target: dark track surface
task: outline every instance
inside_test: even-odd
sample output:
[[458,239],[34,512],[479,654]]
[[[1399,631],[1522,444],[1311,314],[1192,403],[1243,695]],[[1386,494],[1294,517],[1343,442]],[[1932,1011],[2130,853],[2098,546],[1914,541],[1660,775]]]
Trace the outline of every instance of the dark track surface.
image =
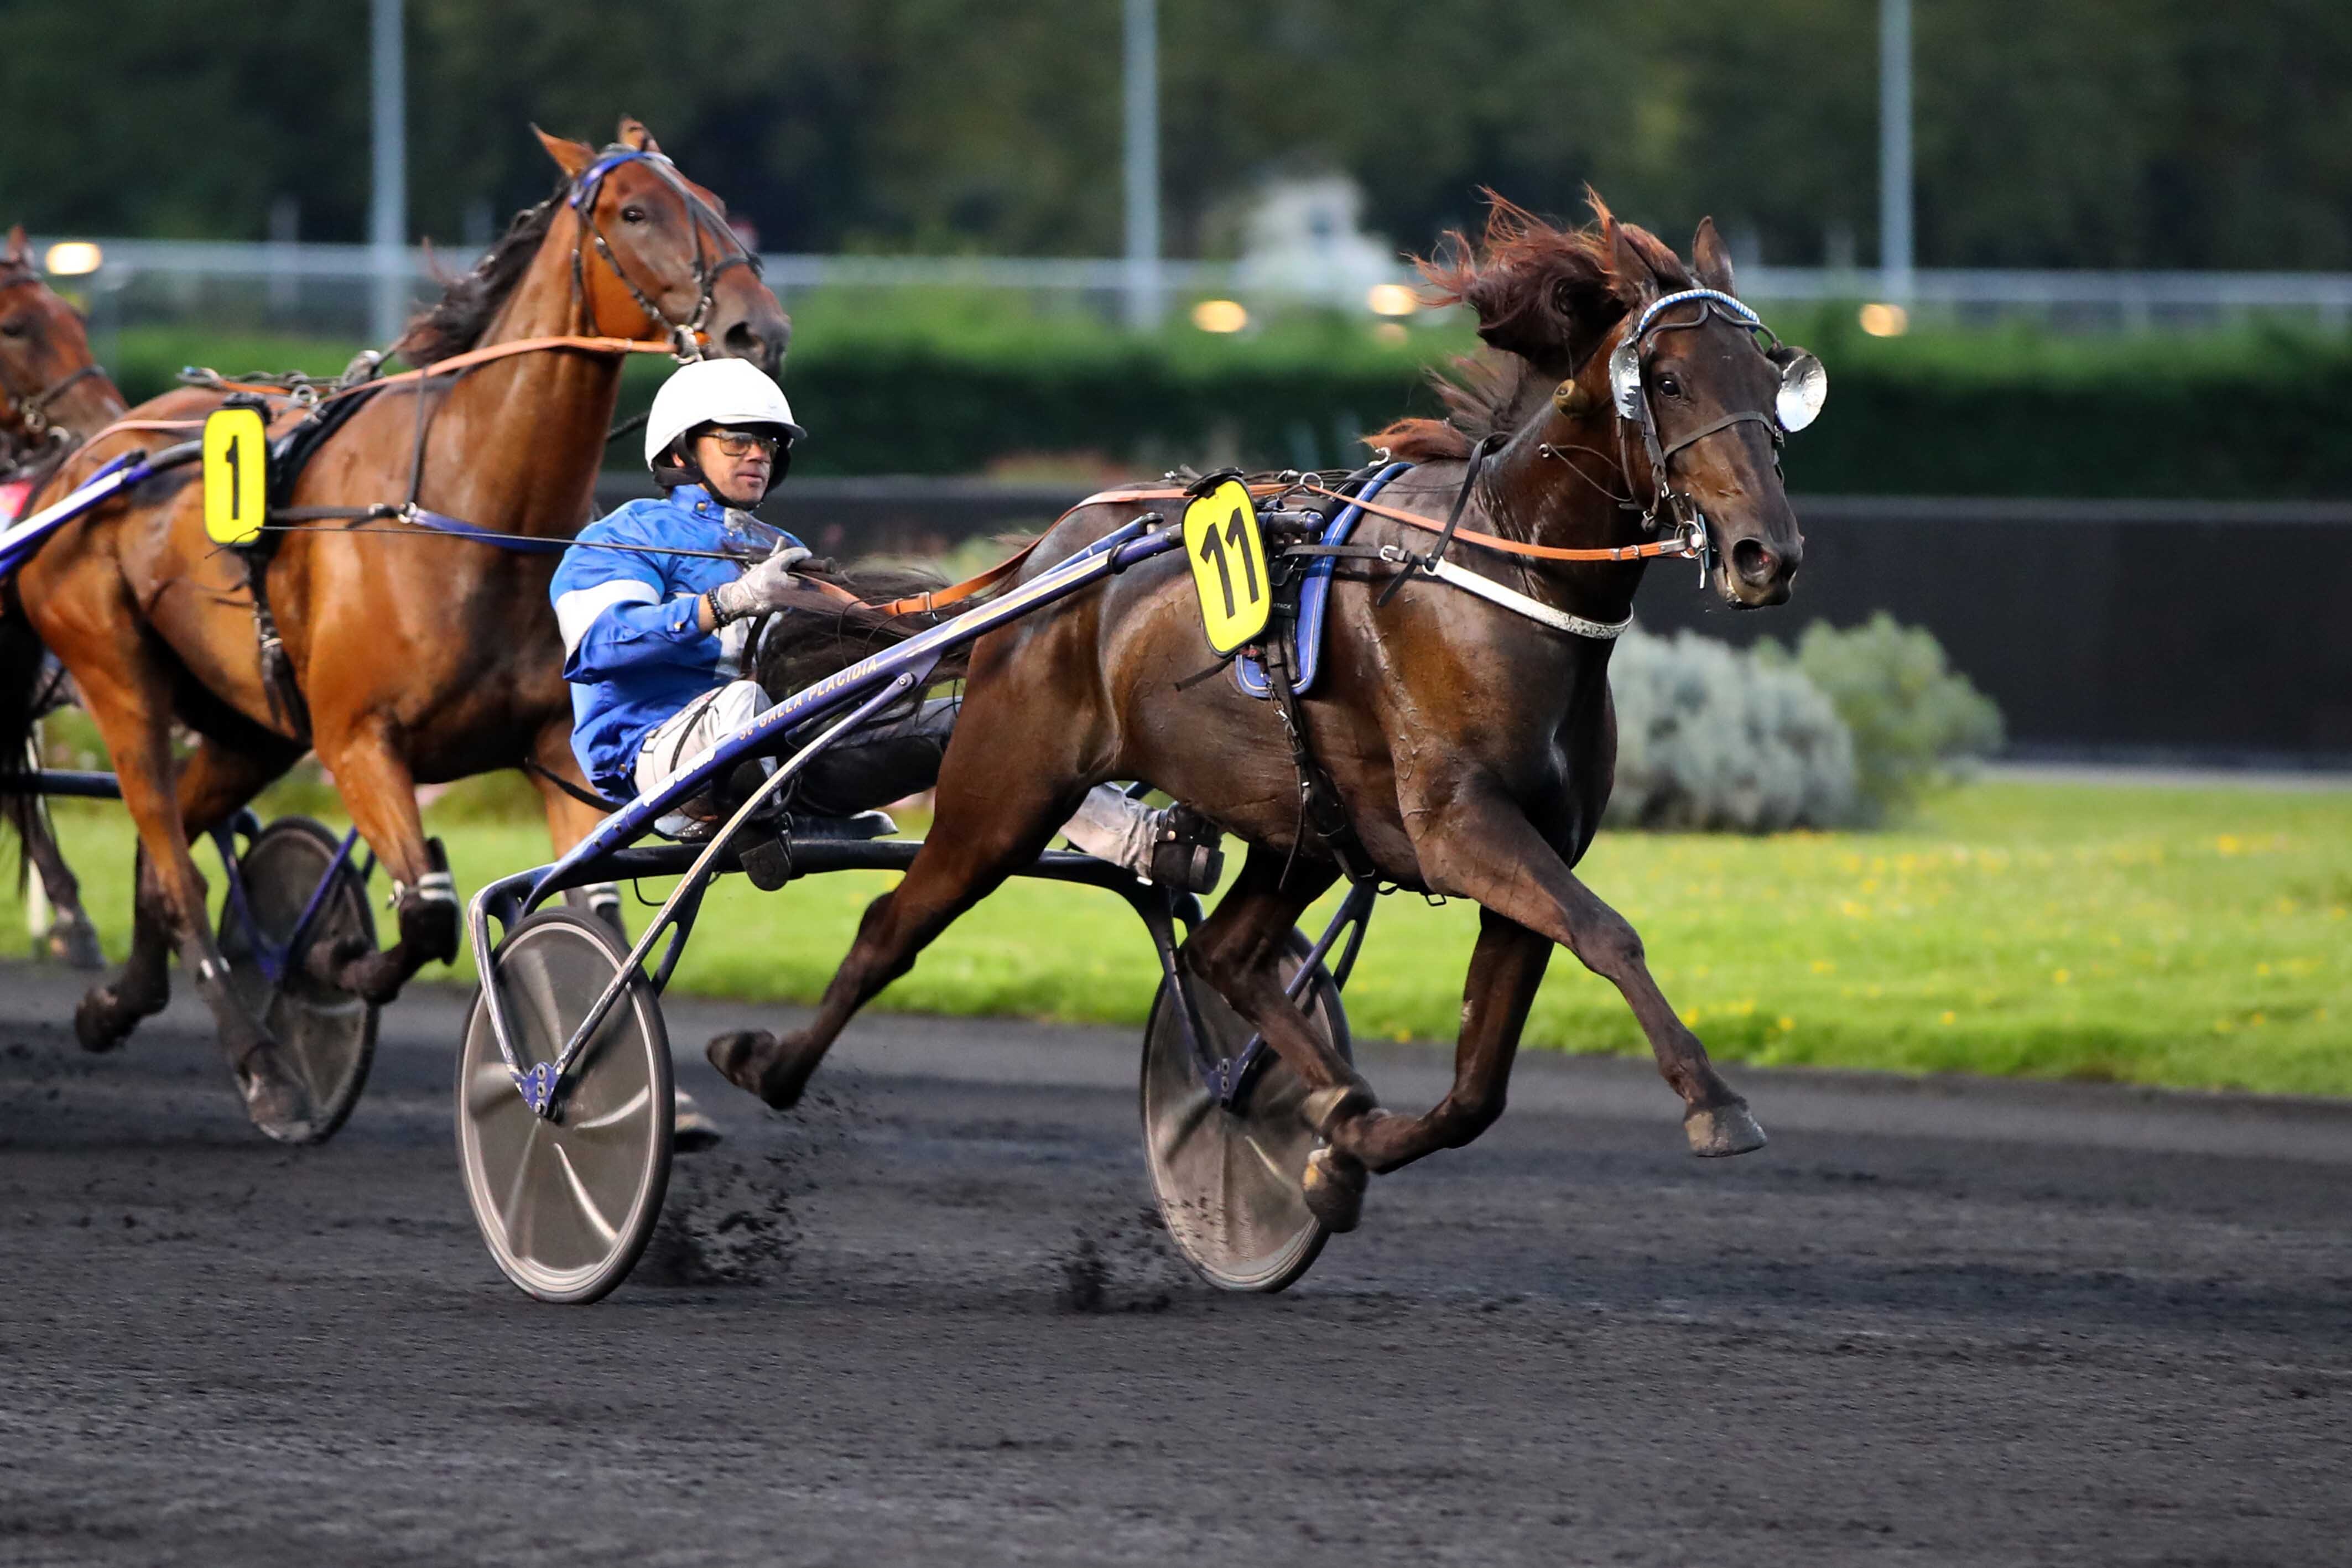
[[[477,1241],[453,1168],[447,1083],[457,998],[425,992],[392,1012],[370,1095],[333,1145],[286,1152],[246,1131],[198,1019],[181,1006],[112,1059],[81,1057],[63,1025],[75,988],[17,965],[0,972],[0,1563],[2245,1563],[2342,1562],[2352,1521],[2352,1110],[2008,1086],[1923,1088],[1738,1071],[1775,1145],[1741,1161],[1702,1165],[1682,1154],[1670,1094],[1637,1064],[1533,1061],[1508,1118],[1477,1146],[1374,1184],[1365,1222],[1286,1297],[1229,1300],[1192,1283],[1148,1226],[1125,1035],[877,1018],[854,1035],[823,1106],[793,1121],[758,1116],[696,1061],[687,1078],[736,1136],[671,1190],[699,1238],[650,1273],[738,1261],[767,1269],[760,1285],[630,1285],[590,1310],[539,1307],[503,1283]],[[1432,1055],[1370,1053],[1373,1080],[1402,1107],[1436,1092]],[[738,1010],[699,1006],[673,1019],[682,1051]]]

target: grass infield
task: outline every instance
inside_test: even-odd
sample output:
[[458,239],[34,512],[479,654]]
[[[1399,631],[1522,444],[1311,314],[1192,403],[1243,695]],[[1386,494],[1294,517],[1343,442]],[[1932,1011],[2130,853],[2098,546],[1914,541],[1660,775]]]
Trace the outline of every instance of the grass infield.
[[[1983,782],[1946,794],[1890,832],[1770,837],[1603,834],[1580,873],[1643,933],[1660,985],[1720,1060],[1879,1070],[2026,1075],[2298,1093],[2352,1094],[2352,793]],[[1089,890],[1017,882],[964,919],[879,1004],[905,1010],[1140,1024],[1158,975],[1143,929],[1114,898]],[[754,1001],[814,999],[887,876],[845,873],[764,895],[730,877],[709,898],[677,983],[693,992]],[[1382,902],[1346,1001],[1360,1037],[1452,1040],[1477,912],[1399,894]],[[1556,957],[1526,1030],[1528,1044],[1588,1053],[1646,1050],[1615,990],[1562,954]],[[118,807],[61,804],[60,829],[111,952],[127,941],[131,831]],[[461,888],[549,857],[538,826],[474,820],[455,808],[427,814],[449,846]]]

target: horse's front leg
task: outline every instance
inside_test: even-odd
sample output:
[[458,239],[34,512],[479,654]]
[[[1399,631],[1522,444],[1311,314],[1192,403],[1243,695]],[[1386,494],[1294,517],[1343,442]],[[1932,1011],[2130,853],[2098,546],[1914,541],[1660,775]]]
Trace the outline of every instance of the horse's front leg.
[[320,977],[379,1007],[394,999],[408,978],[432,960],[452,961],[457,954],[460,921],[457,893],[446,861],[425,837],[410,768],[378,728],[355,727],[331,731],[322,714],[316,744],[359,831],[394,881],[398,940],[383,950],[366,954],[314,948],[305,960]]
[[1742,1099],[1717,1075],[1698,1039],[1679,1019],[1647,969],[1642,940],[1630,924],[1587,888],[1520,810],[1488,783],[1463,788],[1442,810],[1408,816],[1421,864],[1433,890],[1474,899],[1488,911],[1568,946],[1586,967],[1616,985],[1644,1030],[1664,1077],[1685,1103],[1685,1128],[1694,1153],[1709,1156],[1738,1155],[1764,1146],[1765,1136]]

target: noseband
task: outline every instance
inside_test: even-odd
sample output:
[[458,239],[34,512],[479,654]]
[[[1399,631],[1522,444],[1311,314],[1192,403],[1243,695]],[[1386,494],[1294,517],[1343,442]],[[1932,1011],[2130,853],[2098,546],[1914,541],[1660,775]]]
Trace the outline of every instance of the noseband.
[[[667,155],[640,149],[611,148],[574,180],[568,202],[577,215],[583,237],[648,318],[669,329],[674,351],[680,361],[701,359],[706,330],[714,308],[718,280],[734,267],[747,267],[757,277],[762,271],[759,258],[715,210],[687,185]],[[627,275],[595,217],[594,210],[604,179],[615,167],[631,162],[641,162],[679,197],[687,211],[695,247],[694,273],[698,297],[694,313],[683,322],[672,318]],[[599,333],[593,300],[585,287],[583,248],[576,244],[572,259],[574,294],[587,312],[591,334]],[[706,231],[723,237],[716,261],[704,244]]]

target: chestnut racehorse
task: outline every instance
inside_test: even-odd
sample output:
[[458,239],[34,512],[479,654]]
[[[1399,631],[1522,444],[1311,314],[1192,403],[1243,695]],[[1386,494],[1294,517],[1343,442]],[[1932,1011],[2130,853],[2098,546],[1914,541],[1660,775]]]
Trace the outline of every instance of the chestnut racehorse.
[[[1447,561],[1522,598],[1519,612],[1415,570],[1396,584],[1402,556],[1343,564],[1331,594],[1320,684],[1302,702],[1306,730],[1381,880],[1480,904],[1452,1091],[1425,1115],[1393,1115],[1285,993],[1277,962],[1299,916],[1339,874],[1331,842],[1312,830],[1280,709],[1217,677],[1188,570],[1173,551],[979,641],[938,786],[936,822],[900,887],[873,904],[813,1023],[784,1039],[747,1031],[711,1041],[713,1065],[773,1106],[793,1104],[841,1027],[954,918],[1040,852],[1091,785],[1140,779],[1200,810],[1251,846],[1238,880],[1184,947],[1184,962],[1270,1042],[1309,1089],[1304,1113],[1329,1143],[1308,1160],[1307,1201],[1332,1230],[1355,1225],[1368,1171],[1383,1172],[1474,1138],[1499,1115],[1519,1034],[1555,944],[1619,987],[1682,1101],[1689,1144],[1698,1155],[1728,1155],[1760,1147],[1764,1134],[1652,979],[1638,935],[1571,871],[1594,837],[1612,783],[1616,739],[1607,673],[1613,632],[1630,615],[1641,563],[1546,561],[1528,549],[1633,547],[1666,527],[1705,528],[1713,591],[1738,608],[1783,602],[1802,547],[1777,464],[1783,374],[1818,364],[1780,345],[1760,347],[1712,223],[1701,225],[1690,267],[1648,232],[1614,220],[1595,198],[1596,228],[1554,229],[1498,201],[1480,250],[1425,269],[1441,301],[1467,303],[1494,357],[1452,396],[1449,421],[1404,421],[1369,441],[1418,465],[1381,492],[1379,504],[1429,519],[1429,529],[1369,515],[1355,538],[1423,557],[1450,504],[1467,488],[1465,531]],[[1032,577],[1139,514],[1132,501],[1082,508],[1049,532],[1024,569]],[[1612,355],[1630,336],[1626,387],[1612,389]]]
[[[559,633],[547,596],[553,555],[521,553],[396,523],[308,522],[280,535],[264,582],[301,702],[290,705],[265,667],[242,563],[207,538],[193,466],[165,472],[61,531],[18,575],[12,598],[72,674],[103,734],[142,849],[132,953],[121,976],[87,997],[75,1020],[85,1047],[108,1050],[165,1001],[173,944],[212,1011],[254,1122],[277,1137],[304,1137],[310,1109],[264,1028],[236,1002],[206,921],[205,883],[188,853],[192,835],[225,820],[311,747],[331,773],[359,830],[394,881],[399,940],[381,954],[312,949],[313,973],[373,1002],[389,998],[423,963],[457,953],[459,909],[421,829],[415,786],[529,763],[579,787]],[[621,339],[727,353],[779,368],[790,326],[713,195],[677,174],[640,124],[624,120],[618,142],[604,150],[539,133],[563,179],[395,348],[425,367],[472,350],[541,339]],[[463,374],[388,381],[327,440],[281,501],[289,509],[364,507],[406,500],[479,528],[560,541],[584,522],[618,392],[623,350],[572,344],[471,362]],[[149,431],[126,430],[92,440],[35,502],[53,502],[110,456],[162,443]],[[224,401],[219,391],[185,390],[133,409],[131,421],[197,422]],[[601,814],[541,781],[551,835],[559,850],[574,842]],[[176,766],[169,744],[175,716],[202,737],[193,758]],[[22,746],[16,731],[0,714],[0,746]],[[0,673],[0,694],[23,686],[17,673]]]
[[[0,251],[0,526],[16,514],[37,483],[60,464],[74,446],[124,413],[121,394],[92,358],[83,323],[76,309],[45,285],[34,266],[22,226],[14,226]],[[54,911],[53,925],[41,939],[52,955],[85,968],[101,967],[95,930],[79,900],[79,885],[62,856],[37,800],[17,796],[0,798],[0,810],[11,814],[26,842],[26,870],[37,872]],[[19,645],[37,641],[22,620],[0,614],[0,669],[11,669],[40,656]],[[63,699],[66,682],[55,680],[58,692],[37,698],[37,706]]]

